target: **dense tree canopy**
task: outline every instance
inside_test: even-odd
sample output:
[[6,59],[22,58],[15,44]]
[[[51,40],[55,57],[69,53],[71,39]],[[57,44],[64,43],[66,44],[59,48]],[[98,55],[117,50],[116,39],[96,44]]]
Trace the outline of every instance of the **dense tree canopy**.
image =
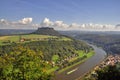
[[[51,41],[35,41],[22,44],[19,44],[19,45],[30,48],[32,50],[37,53],[39,53],[41,51],[43,52],[42,59],[49,61],[51,61],[53,56],[54,55],[58,55],[62,61],[65,57],[65,56],[69,56],[73,54],[77,54],[76,53],[77,50],[81,50],[85,52],[85,53],[89,52],[92,48],[84,43],[85,42],[75,41],[77,40],[69,41],[55,41],[49,40]],[[14,44],[14,43],[10,45],[0,46],[0,54],[10,53],[8,52],[12,51],[17,51],[13,48],[18,46],[18,44]]]
[[0,80],[49,80],[51,75],[48,74],[46,68],[47,64],[46,66],[46,63],[41,60],[42,54],[42,52],[37,53],[37,54],[32,50],[30,50],[30,49],[26,47],[18,46],[19,47],[14,47],[14,51],[9,53],[10,54],[4,54],[0,56]]
[[108,66],[102,69],[97,71],[97,75],[98,75],[96,80],[119,80],[120,78],[120,64],[113,66]]
[[[79,57],[79,52],[83,55],[88,55],[86,54],[92,51],[92,48],[83,42],[74,40],[65,41],[63,40],[48,40],[46,41],[34,41],[23,43],[14,43],[16,42],[9,44],[11,45],[4,45],[0,46],[0,80],[48,80],[50,79],[52,75],[51,72],[54,72],[55,70],[59,70],[63,68],[71,65],[82,60],[88,56]],[[73,58],[76,59],[72,61],[69,60]]]

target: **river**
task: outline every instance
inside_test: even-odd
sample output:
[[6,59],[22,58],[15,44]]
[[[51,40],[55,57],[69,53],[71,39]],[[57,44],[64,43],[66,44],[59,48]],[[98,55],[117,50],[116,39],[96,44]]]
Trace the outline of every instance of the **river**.
[[[82,76],[86,73],[90,71],[92,69],[102,61],[103,61],[104,57],[105,59],[106,53],[103,49],[102,49],[90,44],[89,45],[93,47],[96,54],[83,63],[73,67],[59,74],[56,73],[54,79],[55,80],[76,80]],[[70,74],[66,74],[69,72],[75,69],[77,68],[78,69]]]

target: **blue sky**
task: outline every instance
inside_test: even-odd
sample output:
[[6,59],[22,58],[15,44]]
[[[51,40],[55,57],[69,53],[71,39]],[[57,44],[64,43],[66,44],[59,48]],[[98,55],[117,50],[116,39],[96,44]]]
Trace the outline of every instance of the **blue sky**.
[[74,22],[79,24],[84,23],[88,23],[93,22],[91,23],[106,24],[116,24],[120,23],[120,0],[0,0],[0,19],[5,19],[14,21],[17,20],[21,19],[25,17],[32,17],[34,23],[40,23],[45,17],[49,18],[54,21],[59,20],[61,20],[67,23],[68,24],[70,24]]

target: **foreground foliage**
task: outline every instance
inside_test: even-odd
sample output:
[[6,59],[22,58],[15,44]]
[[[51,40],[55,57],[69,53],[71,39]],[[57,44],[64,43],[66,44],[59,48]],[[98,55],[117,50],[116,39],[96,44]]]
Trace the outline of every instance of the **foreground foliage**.
[[46,63],[45,63],[41,60],[42,54],[42,52],[37,53],[37,54],[32,50],[30,50],[30,49],[26,47],[19,46],[14,48],[15,51],[11,52],[8,54],[2,54],[0,57],[0,80],[49,80],[51,76],[51,75],[47,73],[47,67]]
[[86,59],[93,54],[93,50],[92,47],[88,46],[88,45],[81,41],[79,41],[72,39],[62,37],[59,39],[51,39],[36,41],[29,41],[24,43],[24,42],[17,43],[15,42],[5,45],[1,45],[0,48],[0,80],[49,80],[53,74],[51,74],[52,72],[61,70],[62,69],[72,65],[85,59]]
[[117,65],[109,65],[103,68],[99,69],[94,72],[94,75],[93,73],[83,78],[82,80],[119,80],[120,78],[120,63],[115,64]]
[[97,73],[97,79],[95,80],[119,80],[120,78],[120,64],[113,66],[108,66],[103,69],[96,71]]

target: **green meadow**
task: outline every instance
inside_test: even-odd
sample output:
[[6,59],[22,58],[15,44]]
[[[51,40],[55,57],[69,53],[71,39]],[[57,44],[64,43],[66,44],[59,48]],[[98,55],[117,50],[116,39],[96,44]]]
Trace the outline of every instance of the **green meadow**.
[[[20,38],[23,39],[30,39],[30,41],[34,41],[45,40],[53,39],[54,41],[54,39],[62,41],[60,40],[68,41],[66,40],[71,40],[71,39],[63,36],[61,37],[56,36],[44,35],[32,34],[28,34],[26,35],[19,35],[5,36],[0,36],[0,45],[4,45],[9,44],[13,42],[18,43],[20,42]],[[29,41],[25,41],[23,42],[27,42]]]

